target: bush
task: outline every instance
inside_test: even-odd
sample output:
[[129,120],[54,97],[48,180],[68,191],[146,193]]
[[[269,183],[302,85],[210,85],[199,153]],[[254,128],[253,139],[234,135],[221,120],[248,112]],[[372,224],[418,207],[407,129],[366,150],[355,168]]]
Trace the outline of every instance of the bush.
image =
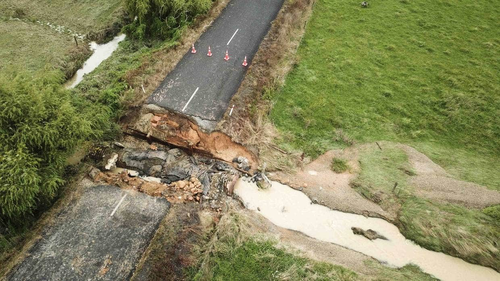
[[[64,75],[59,71],[47,71],[40,77],[31,78],[24,75],[3,75],[0,80],[0,217],[14,218],[33,210],[37,203],[52,199],[57,194],[58,188],[65,182],[62,178],[66,157],[78,143],[92,136],[100,136],[100,130],[106,122],[101,118],[108,113],[99,110],[71,96],[69,92],[60,86]],[[74,104],[80,104],[83,108],[77,108]]]
[[126,0],[126,8],[132,18],[137,18],[133,22],[124,27],[123,31],[130,37],[141,40],[148,39],[157,39],[164,40],[168,38],[172,38],[178,28],[183,26],[192,21],[197,15],[206,13],[210,8],[212,4],[212,0]]

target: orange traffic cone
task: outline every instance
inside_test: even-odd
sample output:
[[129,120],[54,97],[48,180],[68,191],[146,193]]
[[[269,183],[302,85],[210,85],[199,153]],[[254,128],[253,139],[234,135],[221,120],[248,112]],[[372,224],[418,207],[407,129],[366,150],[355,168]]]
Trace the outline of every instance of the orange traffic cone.
[[247,62],[247,58],[245,55],[244,60],[242,64],[242,66],[246,66],[245,67],[249,64]]
[[224,60],[228,61],[229,59],[228,51],[226,49],[226,51],[225,55]]
[[197,52],[194,46],[194,44],[192,44],[192,46],[191,53],[194,54]]
[[207,56],[210,57],[212,56],[212,54],[210,46],[209,45],[208,50]]

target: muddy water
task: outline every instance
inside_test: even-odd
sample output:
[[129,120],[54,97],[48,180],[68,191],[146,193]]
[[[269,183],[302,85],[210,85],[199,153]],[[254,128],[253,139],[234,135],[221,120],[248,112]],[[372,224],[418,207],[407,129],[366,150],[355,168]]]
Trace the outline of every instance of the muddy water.
[[[424,249],[405,238],[399,231],[397,227],[382,219],[368,218],[363,216],[335,211],[320,205],[311,204],[311,200],[304,194],[280,183],[273,182],[272,187],[266,190],[259,190],[255,184],[239,180],[235,188],[235,194],[239,196],[247,208],[258,212],[275,224],[281,227],[301,232],[316,239],[340,245],[365,254],[390,265],[400,267],[410,263],[416,264],[424,271],[442,280],[486,280],[491,281],[500,279],[500,274],[489,268],[471,264],[457,258]],[[350,227],[360,227],[366,230],[371,228],[389,239],[388,241],[378,239],[371,241],[362,236],[354,235]]]
[[103,44],[98,44],[94,42],[89,43],[93,53],[89,58],[84,64],[82,68],[78,70],[74,77],[65,84],[66,88],[72,88],[79,84],[83,79],[84,75],[89,73],[93,71],[103,61],[110,57],[113,52],[117,49],[119,43],[125,39],[125,34],[121,34],[113,38],[110,42]]

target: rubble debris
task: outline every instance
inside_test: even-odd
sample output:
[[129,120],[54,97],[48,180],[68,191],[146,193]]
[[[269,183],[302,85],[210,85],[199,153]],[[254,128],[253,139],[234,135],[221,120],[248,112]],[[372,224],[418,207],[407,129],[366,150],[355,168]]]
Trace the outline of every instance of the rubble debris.
[[255,182],[257,186],[261,189],[267,189],[271,187],[271,183],[269,179],[267,178],[263,172],[256,172],[252,178],[251,177],[250,182]]
[[125,147],[122,143],[118,142],[113,142],[113,145],[119,148],[125,148]]
[[128,170],[128,175],[131,177],[135,177],[139,176],[139,172],[134,170]]
[[149,172],[149,169],[153,166],[158,165],[162,165],[166,161],[168,154],[164,151],[140,150],[126,149],[120,158],[118,165],[128,169],[135,169],[140,171],[145,174]]
[[242,156],[237,156],[239,157],[234,158],[232,162],[237,164],[237,167],[245,171],[249,171],[251,167],[250,166],[248,159]]
[[371,229],[366,230],[366,231],[361,228],[357,227],[351,227],[351,229],[355,235],[361,235],[365,237],[370,240],[380,239],[385,240],[389,240],[384,236],[379,234],[375,231]]
[[111,170],[116,167],[116,163],[118,159],[118,154],[114,153],[113,153],[111,157],[107,160],[107,164],[105,166],[105,170]]

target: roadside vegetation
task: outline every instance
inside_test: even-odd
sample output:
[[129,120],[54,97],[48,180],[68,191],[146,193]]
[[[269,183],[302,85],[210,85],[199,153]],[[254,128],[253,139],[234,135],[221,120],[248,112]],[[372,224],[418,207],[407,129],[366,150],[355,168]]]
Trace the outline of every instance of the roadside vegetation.
[[[0,191],[0,263],[6,260],[43,211],[49,208],[57,198],[68,177],[66,160],[73,152],[76,147],[87,141],[102,141],[114,139],[119,133],[117,124],[135,95],[131,85],[136,73],[143,73],[145,61],[150,62],[156,52],[176,46],[183,30],[192,23],[198,13],[206,13],[213,2],[188,2],[190,6],[182,5],[177,8],[194,9],[190,16],[174,27],[169,27],[169,33],[162,38],[152,33],[150,37],[137,40],[133,36],[125,40],[114,56],[94,72],[76,89],[68,90],[63,88],[63,84],[77,69],[90,53],[86,42],[79,41],[78,48],[71,33],[38,23],[38,21],[69,27],[73,32],[86,35],[88,39],[102,40],[117,33],[128,18],[123,14],[124,7],[121,1],[83,1],[76,4],[66,0],[52,1],[7,1],[0,3],[0,29],[4,31],[0,35],[0,59],[10,64],[0,66],[0,152],[0,172],[2,185]],[[149,12],[144,18],[157,16]],[[134,11],[130,10],[127,15],[134,16]],[[154,74],[150,68],[148,74]]]
[[482,209],[469,209],[459,204],[448,204],[422,198],[415,194],[415,189],[409,182],[411,177],[415,175],[409,166],[407,153],[394,144],[385,143],[383,151],[377,148],[365,148],[360,151],[360,173],[358,177],[352,184],[355,189],[368,199],[380,205],[384,210],[397,214],[397,224],[405,237],[428,249],[447,253],[473,263],[491,267],[500,271],[500,246],[497,241],[500,234],[500,222],[498,218],[498,205]]
[[332,170],[337,173],[341,173],[345,172],[349,170],[349,166],[346,160],[344,159],[338,158],[334,158],[332,159],[331,168]]
[[[301,150],[313,158],[330,149],[350,145],[350,140],[359,143],[387,140],[406,143],[412,145],[459,178],[481,184],[496,190],[500,190],[500,164],[497,160],[500,154],[500,70],[497,16],[500,11],[500,2],[474,1],[433,1],[429,0],[374,2],[367,8],[362,8],[358,2],[318,0],[298,51],[298,58],[283,87],[265,95],[274,102],[270,117],[282,136],[281,147]],[[339,132],[348,137],[338,138]]]

